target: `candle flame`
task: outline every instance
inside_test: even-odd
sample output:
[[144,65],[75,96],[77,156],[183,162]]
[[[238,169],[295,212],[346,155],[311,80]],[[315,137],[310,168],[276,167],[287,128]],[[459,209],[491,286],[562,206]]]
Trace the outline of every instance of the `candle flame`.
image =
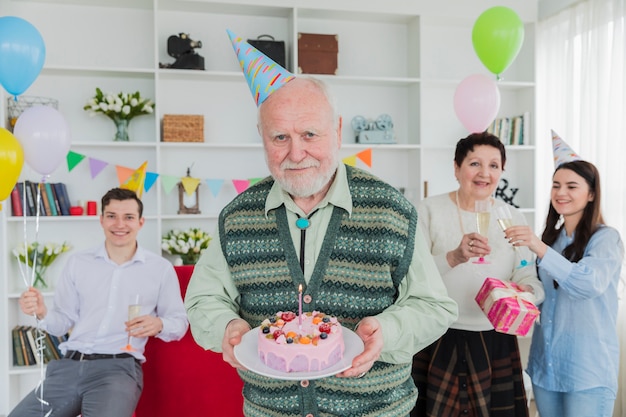
[[299,284],[299,292],[302,292],[302,284]]

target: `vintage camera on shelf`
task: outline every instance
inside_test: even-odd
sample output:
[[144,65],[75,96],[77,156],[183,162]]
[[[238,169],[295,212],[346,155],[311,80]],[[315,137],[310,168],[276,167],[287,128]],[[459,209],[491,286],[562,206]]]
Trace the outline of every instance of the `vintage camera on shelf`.
[[366,144],[390,144],[395,143],[393,128],[393,122],[391,118],[388,114],[381,114],[376,120],[366,119],[362,116],[356,116],[351,120],[351,125],[356,135],[356,142]]
[[205,70],[204,58],[195,52],[195,48],[202,48],[202,42],[192,40],[187,33],[179,33],[179,35],[173,35],[168,38],[167,47],[168,54],[177,60],[171,64],[166,64],[160,63],[158,67],[162,68],[186,69]]

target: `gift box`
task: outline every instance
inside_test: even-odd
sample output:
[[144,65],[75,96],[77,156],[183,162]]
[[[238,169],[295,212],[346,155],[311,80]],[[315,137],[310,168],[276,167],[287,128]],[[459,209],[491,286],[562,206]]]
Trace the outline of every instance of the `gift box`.
[[475,298],[476,301],[491,323],[496,331],[503,333],[521,336],[525,336],[529,331],[539,314],[539,309],[530,301],[534,298],[532,294],[523,291],[514,283],[508,281],[504,282],[498,279],[492,278],[486,278],[478,293]]

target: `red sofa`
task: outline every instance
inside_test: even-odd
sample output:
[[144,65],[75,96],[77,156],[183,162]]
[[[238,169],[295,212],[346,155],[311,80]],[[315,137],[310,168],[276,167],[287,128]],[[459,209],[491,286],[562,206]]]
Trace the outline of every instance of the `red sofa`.
[[[152,337],[146,345],[145,355],[147,359],[143,366],[144,376],[144,388],[135,413],[135,417],[168,417],[179,416],[192,417],[225,416],[232,417],[243,416],[242,382],[237,373],[232,367],[223,361],[221,354],[205,350],[195,343],[189,330],[181,341],[167,343]],[[194,266],[175,267],[180,283],[181,293],[184,297]]]

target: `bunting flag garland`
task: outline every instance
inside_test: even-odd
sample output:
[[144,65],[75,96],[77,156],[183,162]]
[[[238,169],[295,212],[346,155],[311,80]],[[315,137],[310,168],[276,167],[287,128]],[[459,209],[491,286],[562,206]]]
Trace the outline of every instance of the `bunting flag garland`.
[[355,167],[357,162],[357,158],[367,165],[368,167],[372,168],[372,155],[371,148],[362,151],[356,154],[343,158],[342,160],[345,164],[350,166]]
[[164,175],[160,175],[162,185],[164,190],[166,194],[169,194],[181,179],[181,177],[179,176]]
[[250,184],[250,180],[247,180],[233,179],[232,182],[236,190],[237,194],[239,194],[246,190],[249,186]]
[[146,170],[148,162],[149,161],[145,161],[139,168],[135,170],[125,182],[120,185],[121,188],[126,189],[132,190],[136,193],[137,197],[141,199],[144,189],[144,185],[146,174]]
[[70,150],[66,156],[66,159],[68,167],[68,172],[71,172],[85,157],[86,156],[81,154],[71,151]]
[[135,169],[122,166],[118,165],[116,165],[116,170],[119,184],[123,184],[132,176]]
[[201,181],[201,179],[187,176],[181,178],[181,182],[185,191],[185,192],[188,196],[192,196],[198,187]]
[[154,184],[159,176],[159,174],[151,172],[146,172],[144,187],[144,192],[148,192]]
[[342,162],[349,166],[354,167],[356,166],[356,155],[352,155],[342,159]]
[[[177,184],[181,182],[187,194],[192,195],[204,180],[214,198],[217,197],[223,188],[226,178],[209,178],[205,179],[161,174],[154,172],[147,172],[147,160],[140,167],[136,169],[115,164],[116,173],[120,187],[131,189],[137,193],[140,198],[144,192],[148,192],[154,185],[157,179],[161,179],[161,184],[165,194],[170,194]],[[66,158],[69,173],[73,170],[87,157],[91,178],[95,179],[106,168],[111,164],[105,161],[72,151],[68,151]],[[344,163],[351,166],[356,166],[358,159],[368,166],[372,168],[372,149],[368,148],[353,155],[343,158]],[[247,179],[230,179],[237,193],[240,194],[259,181],[264,177],[256,177]]]
[[224,181],[223,179],[206,179],[206,182],[209,188],[209,189],[214,197],[217,197],[223,185]]
[[88,158],[89,165],[90,169],[91,177],[93,179],[105,168],[108,166],[108,163],[104,161],[98,159],[92,158]]
[[367,166],[371,168],[372,166],[372,150],[373,149],[369,148],[367,149],[362,151],[355,155],[360,159],[360,160],[364,162]]

